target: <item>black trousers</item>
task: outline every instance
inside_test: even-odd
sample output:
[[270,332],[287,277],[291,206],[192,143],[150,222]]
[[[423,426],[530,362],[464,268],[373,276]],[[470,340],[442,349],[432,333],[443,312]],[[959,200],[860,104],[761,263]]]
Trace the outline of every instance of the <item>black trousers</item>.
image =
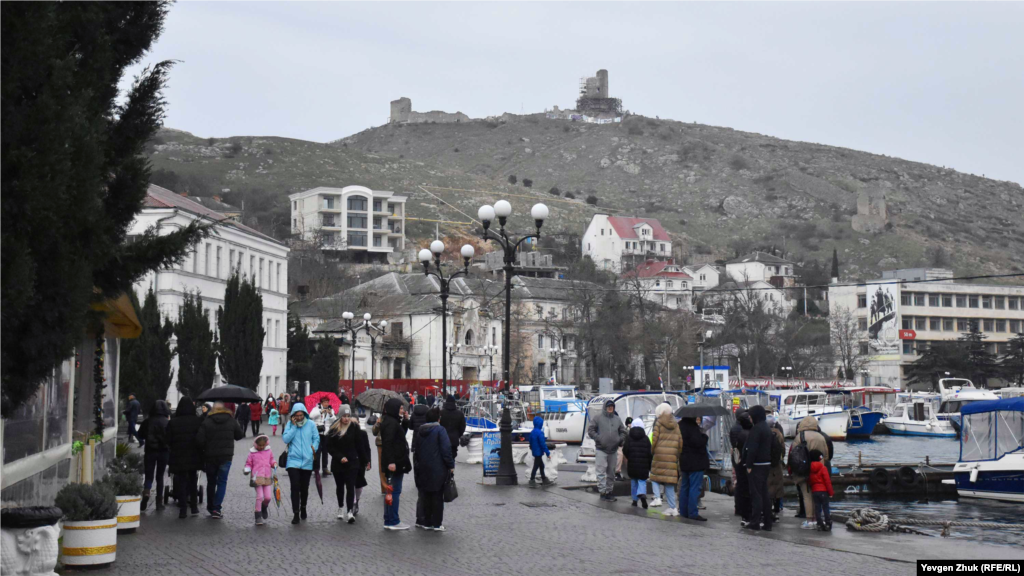
[[734,489],[734,497],[735,513],[740,516],[745,520],[749,520],[751,513],[751,497],[747,472],[744,466],[741,464],[734,467],[736,475],[736,485]]
[[198,493],[197,489],[198,477],[198,471],[193,470],[183,473],[178,473],[174,474],[174,481],[175,495],[179,508],[184,509],[189,506],[195,510],[198,505]]
[[254,437],[259,435],[260,429],[261,420],[251,420],[250,423],[252,432]]
[[344,505],[349,512],[354,508],[355,484],[358,475],[356,467],[341,465],[336,459],[331,470],[336,483],[336,492],[339,509]]
[[766,528],[770,528],[772,523],[771,499],[768,494],[768,477],[770,466],[759,466],[755,465],[752,472],[748,474],[749,488],[751,499],[751,516],[749,521],[755,525],[759,524]]
[[313,470],[308,470],[293,468],[288,468],[287,471],[290,483],[290,494],[293,513],[298,513],[300,509],[306,507],[308,499],[310,481],[313,473]]
[[543,460],[543,456],[539,456],[534,458],[534,463],[533,468],[531,474],[531,481],[535,480],[538,471],[539,469],[542,481],[546,481],[545,468]]
[[444,503],[443,490],[432,492],[419,490],[419,498],[423,503],[423,526],[435,528],[442,526],[443,522]]
[[814,515],[816,522],[819,526],[826,526],[832,523],[830,511],[830,498],[827,492],[813,492],[812,495],[815,509],[814,511]]
[[148,452],[144,454],[144,478],[145,482],[144,486],[146,490],[150,490],[155,477],[156,485],[156,501],[159,506],[163,507],[164,480],[166,473],[166,468],[169,462],[169,452]]
[[326,446],[326,439],[325,435],[321,434],[320,437],[319,447],[314,455],[313,468],[315,470],[319,470],[328,471],[332,469],[329,466],[329,454],[325,448]]

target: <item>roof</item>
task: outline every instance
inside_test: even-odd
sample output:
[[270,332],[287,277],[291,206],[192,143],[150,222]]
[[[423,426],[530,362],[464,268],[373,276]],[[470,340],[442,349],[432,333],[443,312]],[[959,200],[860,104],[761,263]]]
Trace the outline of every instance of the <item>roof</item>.
[[759,262],[767,264],[791,264],[793,262],[764,252],[756,251],[745,256],[728,261],[727,264],[735,264],[753,262]]
[[1024,412],[1024,397],[1011,398],[996,400],[979,401],[966,404],[961,407],[961,414],[964,415],[983,412],[1002,411],[1013,411]]
[[740,282],[730,281],[722,283],[706,292],[734,291],[735,290],[755,288],[753,289],[774,289],[778,290],[778,288],[762,280],[754,280]]
[[240,213],[241,209],[223,202],[215,197],[202,197],[194,196],[189,198],[205,207],[218,212],[225,213]]
[[224,214],[210,209],[188,197],[182,196],[172,191],[150,183],[144,203],[144,208],[173,208],[190,213],[202,219],[209,219],[221,225],[231,227],[246,233],[283,246],[284,243],[270,236],[264,234],[233,220]]
[[358,193],[365,194],[378,199],[382,199],[386,198],[390,201],[397,202],[404,202],[408,197],[395,195],[393,191],[373,190],[365,186],[357,185],[350,185],[342,188],[321,186],[300,192],[294,193],[289,195],[289,199],[295,200],[313,195],[322,193],[337,194],[345,194]]
[[635,267],[635,269],[622,275],[625,276],[636,276],[640,278],[658,277],[665,278],[676,278],[684,280],[692,280],[691,276],[681,271],[664,271],[668,266],[679,266],[665,261],[647,261]]
[[620,238],[639,239],[635,229],[640,224],[649,224],[653,230],[653,239],[660,241],[671,241],[670,237],[657,219],[645,218],[637,218],[613,216],[609,216],[608,220]]

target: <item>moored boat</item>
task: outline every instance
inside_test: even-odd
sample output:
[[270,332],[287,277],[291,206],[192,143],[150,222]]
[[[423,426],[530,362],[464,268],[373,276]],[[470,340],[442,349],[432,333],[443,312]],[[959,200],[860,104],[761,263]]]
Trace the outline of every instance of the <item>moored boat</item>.
[[785,437],[790,438],[795,437],[797,427],[800,421],[807,416],[812,416],[818,420],[820,430],[834,440],[845,440],[850,423],[850,413],[842,404],[841,399],[831,400],[826,392],[811,390],[801,390],[797,391],[770,391],[771,398],[776,401],[776,408],[779,422],[783,429]]
[[960,458],[954,469],[954,478],[959,496],[1024,503],[1024,397],[974,402],[962,408],[962,432],[960,442]]

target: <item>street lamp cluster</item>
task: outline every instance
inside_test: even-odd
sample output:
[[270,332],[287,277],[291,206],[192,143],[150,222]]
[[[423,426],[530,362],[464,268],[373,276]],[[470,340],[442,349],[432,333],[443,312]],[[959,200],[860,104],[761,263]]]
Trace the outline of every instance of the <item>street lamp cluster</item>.
[[[442,386],[443,394],[446,398],[448,394],[448,359],[451,353],[447,341],[447,320],[448,316],[447,303],[450,292],[450,282],[460,276],[468,274],[468,268],[471,260],[475,254],[475,250],[472,245],[466,244],[461,248],[460,253],[463,259],[463,268],[446,276],[441,266],[441,256],[445,248],[444,242],[435,239],[430,245],[430,249],[422,249],[418,254],[426,276],[433,276],[438,279],[440,286],[440,295],[442,307]],[[430,264],[432,258],[436,272],[430,272]]]
[[375,380],[375,370],[376,362],[375,353],[376,341],[378,337],[386,334],[387,322],[383,319],[375,325],[371,322],[372,316],[369,312],[363,315],[363,323],[354,327],[352,323],[355,316],[352,312],[344,311],[342,317],[345,322],[345,331],[350,333],[351,339],[350,375],[351,379],[352,401],[354,402],[356,394],[355,389],[355,375],[354,371],[355,361],[355,354],[357,334],[359,330],[364,330],[371,341],[371,369],[370,388],[374,388]]

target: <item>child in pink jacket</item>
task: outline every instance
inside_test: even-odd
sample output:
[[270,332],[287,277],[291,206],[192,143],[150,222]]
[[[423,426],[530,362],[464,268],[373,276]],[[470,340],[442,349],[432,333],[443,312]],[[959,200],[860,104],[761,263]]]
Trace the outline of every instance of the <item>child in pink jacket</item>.
[[273,494],[273,481],[276,462],[269,444],[269,438],[265,435],[261,435],[256,438],[245,463],[244,474],[252,474],[252,482],[255,486],[256,491],[255,516],[255,522],[257,526],[264,524],[264,520],[268,518],[268,510]]

